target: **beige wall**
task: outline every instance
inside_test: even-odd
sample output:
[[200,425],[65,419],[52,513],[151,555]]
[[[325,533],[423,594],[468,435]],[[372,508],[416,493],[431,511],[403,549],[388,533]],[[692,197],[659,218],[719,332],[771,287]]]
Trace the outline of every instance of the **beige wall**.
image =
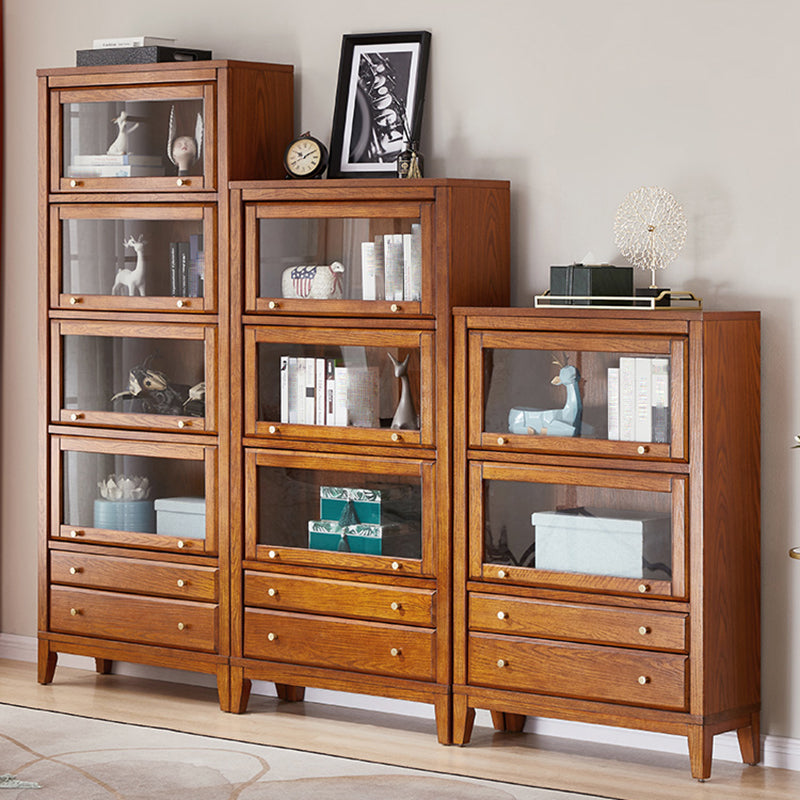
[[798,360],[795,314],[800,306],[798,267],[800,80],[797,51],[800,5],[793,0],[480,0],[410,0],[389,4],[351,0],[305,0],[318,16],[272,0],[98,2],[93,0],[5,0],[6,123],[2,292],[2,494],[0,632],[35,635],[36,477],[36,103],[35,68],[73,65],[75,49],[89,47],[94,37],[141,33],[179,36],[182,44],[212,49],[215,56],[292,63],[296,66],[297,127],[329,138],[341,33],[426,28],[434,34],[422,146],[428,175],[511,178],[513,195],[513,281],[515,305],[529,305],[531,293],[546,288],[549,264],[578,260],[590,249],[600,259],[620,262],[611,234],[615,209],[627,192],[641,185],[664,185],[681,200],[690,222],[686,249],[664,277],[663,284],[699,291],[709,308],[759,308],[763,315],[763,567],[765,732],[800,739],[800,562],[787,558],[788,547],[800,544],[799,453],[790,452],[792,434],[800,430],[800,383],[793,371]]

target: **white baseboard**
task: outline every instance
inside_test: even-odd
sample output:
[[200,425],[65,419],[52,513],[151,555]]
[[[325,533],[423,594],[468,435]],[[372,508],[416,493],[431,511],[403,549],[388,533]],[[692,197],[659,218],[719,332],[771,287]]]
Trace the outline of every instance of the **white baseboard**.
[[[681,754],[688,754],[686,737],[545,718],[528,718],[524,730],[542,735],[638,749]],[[304,697],[310,702],[432,719],[434,709],[428,704],[308,688]],[[114,663],[114,672],[118,674],[184,684],[215,687],[215,676],[197,673],[119,662]],[[800,771],[800,739],[767,735],[762,736],[762,765]],[[28,662],[37,661],[37,639],[30,637],[0,633],[0,658]],[[737,737],[734,731],[716,736],[714,743],[714,758],[739,763],[740,757]],[[93,658],[59,653],[59,664],[67,667],[94,671]],[[274,684],[256,681],[251,689],[255,695],[275,696]],[[489,712],[478,710],[476,717],[476,725],[491,727]]]

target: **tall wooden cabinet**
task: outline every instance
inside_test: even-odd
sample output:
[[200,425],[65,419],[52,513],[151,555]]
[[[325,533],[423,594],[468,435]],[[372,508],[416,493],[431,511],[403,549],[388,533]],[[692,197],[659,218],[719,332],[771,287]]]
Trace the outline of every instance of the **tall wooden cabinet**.
[[402,181],[376,180],[234,183],[232,187],[234,267],[231,322],[234,456],[232,463],[232,666],[233,708],[245,709],[252,679],[274,681],[284,699],[300,699],[307,685],[434,703],[439,740],[451,742],[451,558],[452,306],[465,300],[486,305],[506,305],[509,293],[509,186],[507,182],[426,179]]
[[[229,493],[230,433],[228,183],[232,179],[277,177],[282,174],[282,154],[293,125],[293,69],[289,66],[222,61],[191,63],[39,71],[40,229],[41,467],[40,544],[39,681],[52,681],[59,651],[93,656],[102,673],[117,659],[217,674],[221,706],[229,709]],[[186,163],[177,158],[176,141],[189,147]]]
[[760,373],[759,314],[693,310],[493,309],[455,309],[455,408],[465,410],[465,424],[454,426],[454,740],[468,742],[476,708],[490,708],[496,728],[519,730],[528,714],[688,735],[693,776],[703,779],[710,775],[713,735],[737,729],[744,762],[759,761],[760,643],[759,620],[760,540]]

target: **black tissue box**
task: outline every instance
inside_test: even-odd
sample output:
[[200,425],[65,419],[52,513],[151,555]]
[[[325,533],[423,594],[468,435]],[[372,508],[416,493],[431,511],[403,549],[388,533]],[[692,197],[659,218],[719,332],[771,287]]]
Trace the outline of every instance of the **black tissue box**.
[[[550,294],[554,296],[599,297],[633,297],[633,268],[608,265],[594,265],[575,264],[564,266],[550,266]],[[603,305],[608,303],[602,300],[581,300],[552,300],[551,305]],[[610,301],[614,305],[633,304],[624,301]]]
[[142,46],[140,47],[103,48],[76,51],[76,66],[104,66],[126,64],[145,64],[152,63],[198,61],[211,60],[212,51],[162,46]]

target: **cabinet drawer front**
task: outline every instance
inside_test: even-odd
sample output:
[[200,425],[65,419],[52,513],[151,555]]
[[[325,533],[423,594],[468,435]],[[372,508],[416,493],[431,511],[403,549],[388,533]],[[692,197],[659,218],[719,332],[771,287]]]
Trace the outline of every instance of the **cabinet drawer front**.
[[51,579],[53,583],[140,594],[167,596],[182,599],[216,602],[218,589],[218,572],[216,568],[182,564],[57,551],[51,551]]
[[388,585],[368,584],[284,575],[276,573],[245,572],[245,605],[278,610],[287,610],[326,614],[335,613],[359,618],[426,626],[434,626],[433,591]]
[[686,673],[688,658],[680,655],[569,643],[559,643],[471,633],[469,641],[468,670],[471,684],[554,695],[669,709],[686,709]]
[[683,614],[530,600],[497,595],[472,594],[470,598],[469,627],[474,630],[553,639],[566,639],[585,642],[627,645],[645,649],[658,649],[685,652],[687,644],[687,615]]
[[194,650],[213,652],[217,649],[217,606],[186,601],[174,601],[117,593],[53,586],[50,601],[50,628],[56,632]]
[[246,609],[244,628],[244,656],[249,657],[357,672],[381,674],[410,679],[431,680],[434,673],[434,631],[404,626],[342,620],[329,617],[315,617],[299,614],[285,614],[257,609]]

